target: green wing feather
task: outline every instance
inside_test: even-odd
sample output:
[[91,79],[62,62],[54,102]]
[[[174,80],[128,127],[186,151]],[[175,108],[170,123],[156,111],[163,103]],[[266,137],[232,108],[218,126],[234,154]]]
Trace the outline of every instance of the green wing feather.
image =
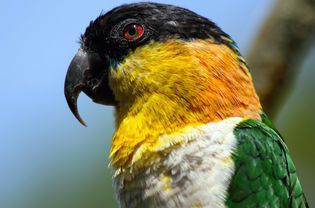
[[296,174],[296,170],[289,154],[287,147],[279,134],[265,114],[262,114],[262,121],[252,120],[247,120],[242,122],[235,128],[234,133],[238,141],[238,145],[234,155],[235,167],[235,172],[229,188],[229,195],[227,199],[227,206],[230,207],[288,207],[292,208],[299,207],[308,207],[301,185]]

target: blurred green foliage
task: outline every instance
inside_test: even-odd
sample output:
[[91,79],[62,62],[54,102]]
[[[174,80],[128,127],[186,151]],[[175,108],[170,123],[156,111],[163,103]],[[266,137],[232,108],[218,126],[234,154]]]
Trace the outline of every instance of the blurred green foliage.
[[298,175],[308,200],[310,207],[314,206],[315,202],[313,197],[315,192],[315,182],[314,178],[315,172],[315,165],[314,161],[315,155],[315,93],[315,72],[314,68],[315,64],[315,49],[314,47],[308,57],[301,57],[303,60],[302,70],[296,76],[295,84],[291,83],[291,88],[287,90],[288,92],[281,100],[280,108],[278,111],[278,115],[275,120],[275,123],[285,140],[288,146],[298,171]]

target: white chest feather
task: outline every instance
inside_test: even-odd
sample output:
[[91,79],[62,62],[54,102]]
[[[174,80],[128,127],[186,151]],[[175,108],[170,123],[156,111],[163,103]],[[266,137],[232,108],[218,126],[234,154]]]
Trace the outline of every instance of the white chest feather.
[[[175,144],[169,144],[157,150],[158,156],[153,159],[151,165],[141,169],[136,170],[132,167],[116,174],[114,177],[114,182],[121,207],[133,208],[148,207],[209,207],[214,208],[225,207],[225,199],[227,195],[227,190],[234,171],[234,163],[232,159],[232,154],[237,144],[233,131],[234,128],[243,118],[229,118],[220,122],[194,127],[187,128],[176,136],[180,142]],[[175,137],[172,135],[164,135],[159,139],[164,140],[169,136]]]

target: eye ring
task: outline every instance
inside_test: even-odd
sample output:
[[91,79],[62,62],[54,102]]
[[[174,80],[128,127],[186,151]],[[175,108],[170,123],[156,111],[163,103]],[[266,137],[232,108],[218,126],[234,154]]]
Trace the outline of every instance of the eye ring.
[[135,41],[139,39],[143,36],[144,32],[144,29],[142,25],[140,24],[135,23],[131,23],[127,25],[126,25],[124,29],[123,30],[123,38],[128,41]]

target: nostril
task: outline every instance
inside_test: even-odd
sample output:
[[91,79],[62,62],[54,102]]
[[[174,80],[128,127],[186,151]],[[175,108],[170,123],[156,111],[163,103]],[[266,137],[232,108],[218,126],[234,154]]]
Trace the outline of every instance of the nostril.
[[98,79],[94,78],[93,78],[87,82],[88,87],[93,91],[95,91],[97,87],[98,87],[100,82],[99,81]]

